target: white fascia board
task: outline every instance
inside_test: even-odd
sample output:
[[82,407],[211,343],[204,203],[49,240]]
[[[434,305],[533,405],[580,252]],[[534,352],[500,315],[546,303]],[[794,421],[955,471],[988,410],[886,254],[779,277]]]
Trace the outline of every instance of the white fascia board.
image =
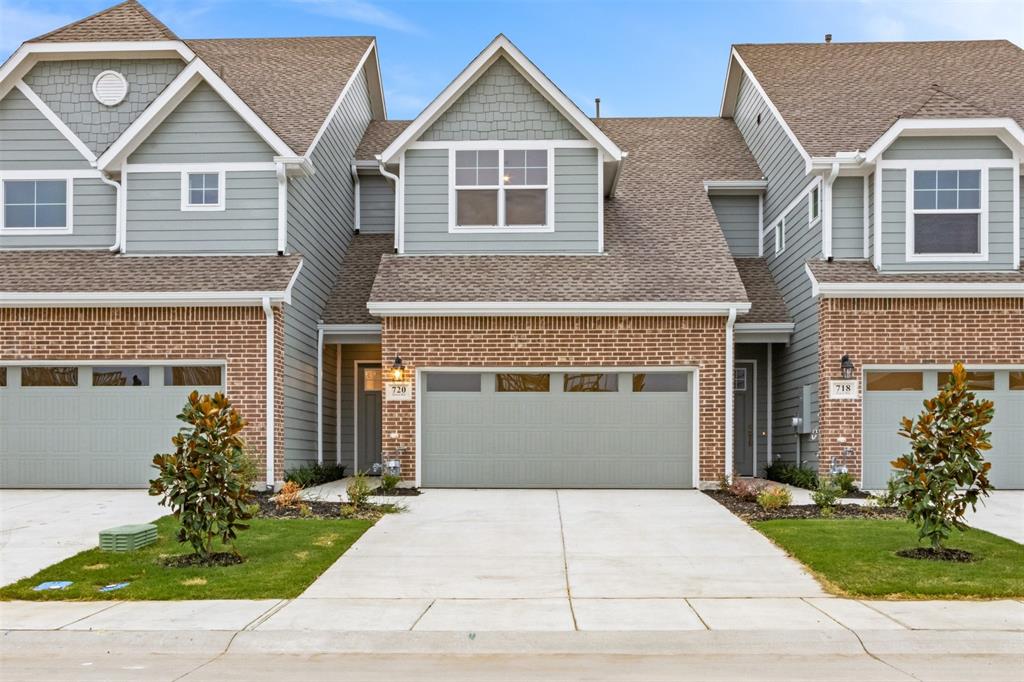
[[376,53],[376,42],[374,39],[363,55],[344,86],[313,140],[306,150],[306,156],[311,155],[322,137],[333,120],[344,99],[359,76],[371,55]]
[[864,163],[875,163],[886,149],[899,137],[904,134],[929,135],[956,134],[960,135],[977,134],[996,134],[1001,132],[1009,135],[1009,140],[1018,147],[1017,152],[1024,150],[1024,131],[1016,121],[1010,118],[920,119],[907,118],[899,120],[884,133],[864,154]]
[[219,292],[202,291],[186,292],[0,292],[0,307],[154,307],[182,305],[211,306],[258,306],[265,297],[273,303],[289,303],[291,293],[288,289],[284,291],[253,291]]
[[[743,74],[750,80],[759,94],[763,99],[770,111],[779,123],[790,142],[795,146],[805,163],[805,173],[810,173],[812,166],[812,159],[786,122],[757,79],[735,49],[732,48],[732,57],[742,70]],[[723,112],[726,104],[723,100]]]
[[599,315],[628,316],[706,316],[727,315],[732,308],[739,313],[748,312],[752,305],[748,302],[737,303],[715,302],[581,302],[577,301],[557,302],[369,302],[366,307],[372,316],[504,316],[532,315],[541,316],[576,316]]
[[93,166],[97,166],[97,157],[92,151],[64,122],[23,80],[18,80],[14,85],[36,108],[62,136],[66,138],[85,159]]
[[998,283],[980,282],[976,283],[958,282],[871,282],[821,283],[815,277],[806,263],[805,270],[812,286],[812,298],[826,297],[837,298],[1009,298],[1024,297],[1024,283]]
[[359,324],[347,324],[325,323],[322,322],[318,324],[318,329],[322,329],[325,333],[336,334],[341,334],[350,333],[355,334],[378,333],[382,332],[382,325],[378,323],[376,324],[371,323]]
[[766,191],[768,184],[767,180],[706,180],[703,184],[706,193],[711,194],[750,193],[762,193]]
[[459,98],[498,57],[503,56],[539,91],[543,94],[560,113],[568,119],[589,139],[614,161],[621,161],[622,151],[605,133],[504,35],[498,35],[424,110],[380,155],[385,163],[395,163],[400,154],[446,111],[451,104]]
[[200,82],[205,81],[274,151],[277,156],[295,158],[299,157],[254,113],[221,78],[200,59],[196,58],[179,74],[122,134],[98,159],[98,166],[104,170],[113,168],[122,163],[163,121]]
[[772,323],[746,323],[738,320],[735,324],[736,331],[741,330],[755,332],[792,332],[795,328],[795,323],[790,322]]

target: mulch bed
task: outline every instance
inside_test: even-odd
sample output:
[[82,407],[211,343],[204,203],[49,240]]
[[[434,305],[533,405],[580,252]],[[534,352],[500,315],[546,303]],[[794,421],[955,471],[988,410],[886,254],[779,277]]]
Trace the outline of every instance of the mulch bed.
[[726,492],[719,490],[707,490],[703,493],[710,496],[737,516],[747,521],[760,521],[789,519],[836,518],[903,519],[903,515],[896,508],[837,504],[833,509],[832,517],[824,517],[817,505],[794,505],[771,511],[765,511],[755,502],[742,500]]
[[895,553],[899,556],[905,558],[923,560],[956,562],[959,563],[969,563],[975,560],[974,556],[970,551],[948,548],[936,549],[930,548],[918,548],[902,550]]
[[236,565],[244,563],[245,559],[240,555],[230,552],[211,553],[205,561],[199,555],[193,554],[172,556],[161,559],[160,563],[167,567],[174,568],[224,566]]
[[259,505],[258,518],[308,518],[331,519],[343,518],[340,509],[341,505],[337,502],[313,501],[304,501],[300,504],[309,509],[308,513],[304,515],[301,508],[298,504],[290,507],[280,507],[271,499],[275,493],[267,491],[261,491],[254,494],[254,500]]
[[417,496],[421,494],[419,490],[415,488],[408,488],[402,487],[396,488],[388,492],[379,487],[372,490],[370,494],[374,496],[387,497]]

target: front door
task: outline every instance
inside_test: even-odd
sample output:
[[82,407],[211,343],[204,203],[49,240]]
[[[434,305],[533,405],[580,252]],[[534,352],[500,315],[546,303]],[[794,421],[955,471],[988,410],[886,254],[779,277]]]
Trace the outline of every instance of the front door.
[[751,476],[756,475],[754,445],[754,364],[737,362],[735,367],[734,398],[734,473],[743,476]]
[[381,454],[382,374],[381,365],[359,364],[357,368],[357,404],[356,417],[357,439],[357,468],[361,471],[371,471],[375,464],[381,464]]

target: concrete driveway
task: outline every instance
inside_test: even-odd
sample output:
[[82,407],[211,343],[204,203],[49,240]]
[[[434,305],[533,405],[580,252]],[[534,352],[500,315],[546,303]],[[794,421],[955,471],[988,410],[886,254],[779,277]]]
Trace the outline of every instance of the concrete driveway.
[[[637,629],[701,629],[705,626],[685,599],[825,597],[819,585],[799,564],[707,496],[695,491],[473,490],[431,490],[408,500],[409,512],[386,517],[369,531],[298,599],[298,608],[288,606],[273,618],[279,627],[287,627],[289,609],[295,608],[308,628],[311,600],[317,600],[323,618],[337,621],[351,618],[365,628],[467,629],[492,630],[622,629],[626,624]],[[805,604],[810,620],[822,614]]]
[[5,585],[32,574],[45,567],[98,544],[99,530],[119,525],[149,522],[167,513],[167,509],[157,506],[157,498],[151,497],[143,490],[0,490],[0,585]]
[[976,512],[968,512],[967,521],[969,525],[1010,539],[1020,543],[1024,544],[1024,490],[998,490],[993,492],[979,504]]

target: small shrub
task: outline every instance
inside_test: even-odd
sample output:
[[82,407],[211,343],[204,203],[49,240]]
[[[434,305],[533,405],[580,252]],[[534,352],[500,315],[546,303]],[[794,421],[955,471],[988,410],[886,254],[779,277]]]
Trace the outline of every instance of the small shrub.
[[309,518],[313,516],[313,512],[309,504],[301,503],[299,506],[299,511],[300,517],[305,518]]
[[202,395],[193,390],[177,419],[187,424],[172,439],[175,453],[154,455],[153,466],[158,472],[157,478],[150,480],[149,495],[161,496],[160,504],[170,507],[181,526],[177,535],[178,541],[192,545],[194,555],[201,562],[209,561],[214,540],[219,538],[225,545],[237,538],[237,531],[249,528],[243,522],[254,517],[256,507],[252,502],[252,494],[243,477],[247,457],[244,442],[239,435],[246,423],[224,394]]
[[759,493],[766,488],[768,484],[764,482],[738,478],[735,478],[727,489],[730,494],[739,499],[745,501],[752,502],[756,501]]
[[402,479],[399,475],[384,473],[381,477],[379,486],[383,492],[390,494],[394,492],[397,488]]
[[842,491],[839,485],[835,482],[834,478],[821,478],[815,490],[811,491],[811,498],[814,504],[822,510],[827,509],[831,511],[840,495]]
[[924,409],[916,420],[903,417],[900,435],[910,441],[910,452],[890,462],[897,472],[894,487],[895,500],[909,521],[918,527],[920,540],[928,540],[933,552],[940,552],[952,531],[968,529],[963,519],[969,505],[974,510],[980,497],[987,496],[992,487],[988,479],[991,463],[984,461],[983,452],[991,449],[991,433],[984,429],[994,418],[994,405],[992,401],[980,399],[968,388],[968,375],[962,363],[956,363],[952,370],[949,380],[936,397],[924,401]]
[[249,490],[254,490],[257,482],[264,474],[253,458],[247,456],[242,459],[237,473],[243,486]]
[[719,490],[724,491],[728,491],[730,487],[731,482],[729,477],[723,473],[719,478],[717,484]]
[[304,488],[315,486],[344,478],[345,466],[334,464],[304,464],[297,468],[285,472],[285,481],[293,482]]
[[760,491],[757,497],[757,502],[762,509],[766,511],[773,511],[790,505],[792,501],[792,497],[789,490],[780,486],[770,486]]
[[857,489],[854,483],[854,479],[853,475],[847,472],[835,473],[831,478],[832,482],[838,487],[843,495],[847,495],[856,491]]
[[804,467],[799,467],[794,464],[780,461],[781,462],[774,462],[766,468],[766,477],[770,480],[812,490],[816,488],[818,484],[816,473],[812,470]]
[[357,473],[352,479],[346,490],[349,500],[349,505],[356,510],[362,510],[367,504],[371,490],[370,485],[365,475],[361,473]]
[[281,509],[294,507],[299,503],[302,488],[296,483],[292,481],[287,481],[273,499],[277,507]]

